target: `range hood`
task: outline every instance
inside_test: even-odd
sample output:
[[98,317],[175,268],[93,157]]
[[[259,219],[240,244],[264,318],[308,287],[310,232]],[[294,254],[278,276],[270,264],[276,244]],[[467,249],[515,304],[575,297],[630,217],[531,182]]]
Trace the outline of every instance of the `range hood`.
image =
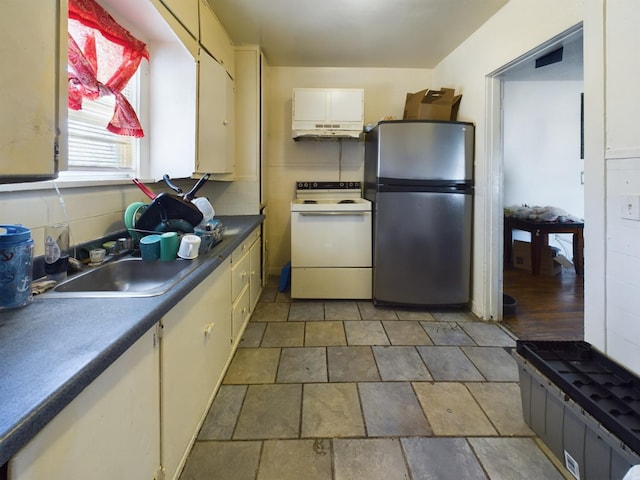
[[314,139],[318,140],[347,138],[352,139],[359,139],[363,133],[364,113],[364,89],[358,89],[294,88],[292,99],[292,136],[294,140],[309,139]]

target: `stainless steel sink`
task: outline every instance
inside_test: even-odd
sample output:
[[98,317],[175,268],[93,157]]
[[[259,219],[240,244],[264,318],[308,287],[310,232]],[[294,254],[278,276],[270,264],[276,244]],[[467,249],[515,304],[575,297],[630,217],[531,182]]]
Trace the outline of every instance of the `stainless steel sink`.
[[159,261],[143,261],[139,258],[133,257],[125,257],[88,270],[72,277],[58,285],[44,295],[58,298],[65,297],[84,298],[93,297],[146,297],[160,295],[166,292],[189,273],[196,268],[199,262],[192,260],[177,259],[169,262]]

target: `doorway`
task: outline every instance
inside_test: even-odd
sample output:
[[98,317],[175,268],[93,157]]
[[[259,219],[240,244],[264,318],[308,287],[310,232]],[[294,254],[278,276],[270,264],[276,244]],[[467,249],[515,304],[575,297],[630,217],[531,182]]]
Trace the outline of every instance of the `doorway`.
[[[584,218],[583,161],[581,157],[581,95],[583,90],[582,47],[582,26],[578,25],[487,76],[487,88],[489,137],[487,158],[491,158],[490,177],[495,195],[488,215],[492,220],[491,236],[496,239],[503,239],[503,213],[505,207],[532,206],[553,207],[575,218]],[[501,319],[519,338],[558,339],[583,339],[584,304],[583,295],[583,278],[569,268],[562,268],[561,274],[534,276],[530,272],[503,264],[503,241],[494,241],[490,255],[493,274],[487,279],[490,285],[490,302],[492,317]],[[572,259],[571,235],[550,235],[549,244],[559,255]],[[516,299],[515,315],[502,316],[503,291]],[[528,242],[530,233],[514,230],[514,239]]]

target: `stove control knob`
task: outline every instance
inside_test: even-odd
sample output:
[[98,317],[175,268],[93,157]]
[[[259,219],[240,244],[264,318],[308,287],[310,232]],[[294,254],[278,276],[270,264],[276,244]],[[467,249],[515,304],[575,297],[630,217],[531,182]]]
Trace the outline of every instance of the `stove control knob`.
[[314,182],[312,185],[313,188],[317,188],[318,186],[317,182]]
[[344,182],[340,182],[339,185],[340,188],[344,188],[345,185]]

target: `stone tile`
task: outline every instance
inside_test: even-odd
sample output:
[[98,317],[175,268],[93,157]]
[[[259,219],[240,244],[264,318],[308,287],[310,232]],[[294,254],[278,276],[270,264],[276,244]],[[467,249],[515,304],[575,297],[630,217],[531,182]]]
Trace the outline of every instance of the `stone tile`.
[[380,379],[372,351],[370,346],[350,346],[346,347],[327,347],[327,356],[330,382],[348,382],[379,381]]
[[237,350],[225,376],[223,384],[245,384],[272,383],[275,381],[280,353],[280,348],[245,348]]
[[461,347],[465,353],[487,380],[498,382],[518,382],[519,379],[517,363],[509,353],[504,348],[496,347]]
[[398,439],[335,439],[333,443],[335,470],[334,480],[353,480],[357,479],[376,480],[407,480],[409,477]]
[[470,312],[465,310],[454,310],[450,311],[431,312],[436,321],[453,322],[467,322],[480,321],[477,317]]
[[325,319],[324,314],[324,302],[308,301],[299,301],[291,303],[288,320],[291,321],[322,321]]
[[336,383],[332,384],[305,384],[303,395],[302,430],[301,437],[353,437],[365,435],[364,424],[361,413],[357,387],[355,383]]
[[422,325],[435,345],[471,346],[475,346],[476,344],[458,324],[454,322],[421,322]]
[[248,322],[245,329],[240,341],[238,347],[246,348],[259,347],[262,340],[267,323],[259,322]]
[[415,347],[411,346],[376,346],[372,348],[382,381],[426,381],[433,380]]
[[258,303],[251,317],[251,322],[286,322],[289,314],[289,303]]
[[260,457],[261,441],[244,442],[217,441],[213,442],[196,442],[190,454],[179,480],[199,480],[213,478],[218,478],[228,480],[245,480],[255,478]]
[[465,438],[401,438],[401,444],[406,455],[409,468],[414,479],[436,480],[487,480],[481,466]]
[[305,332],[305,346],[335,346],[346,345],[346,337],[344,329],[343,322],[339,321],[327,321],[323,322],[307,322]]
[[454,436],[496,435],[496,431],[475,400],[463,384],[443,382],[431,383],[422,383],[414,382],[413,386],[435,435]]
[[234,435],[234,440],[293,438],[298,438],[299,429],[302,388],[301,384],[278,384],[274,385],[252,385],[248,388]]
[[306,347],[304,348],[283,348],[277,376],[277,383],[294,383],[323,382],[327,382],[327,364],[325,347]]
[[383,321],[383,326],[392,345],[431,345],[432,342],[418,321]]
[[278,286],[264,286],[259,301],[265,303],[274,303],[276,299],[278,292]]
[[524,478],[552,480],[560,480],[564,478],[539,448],[531,438],[470,438],[469,442],[489,476],[493,480],[520,480]]
[[219,389],[198,435],[198,440],[230,440],[242,405],[247,388],[247,385],[222,385]]
[[368,436],[401,436],[430,435],[432,432],[409,383],[405,382],[392,382],[388,383],[359,383],[359,389]]
[[534,434],[531,429],[527,426],[523,418],[520,388],[517,383],[502,383],[493,382],[489,383],[469,383],[466,386],[502,436],[533,436]]
[[290,303],[292,302],[290,290],[286,290],[282,292],[278,291],[275,301],[277,303]]
[[380,321],[345,321],[344,325],[347,336],[347,343],[350,345],[389,345],[390,343],[386,334]]
[[258,473],[257,480],[323,480],[330,479],[332,475],[331,468],[331,440],[319,439],[313,440],[271,440],[265,441]]
[[271,323],[267,325],[261,346],[264,347],[279,347],[302,346],[304,343],[304,324],[288,323]]
[[497,325],[479,322],[470,322],[461,325],[468,335],[469,334],[479,346],[513,347],[516,345],[515,341]]
[[279,287],[280,283],[280,275],[268,275],[267,278],[266,286],[273,287]]
[[357,302],[360,313],[362,320],[397,320],[398,318],[394,310],[388,307],[380,307],[374,306],[372,302],[359,301]]
[[427,311],[407,308],[406,309],[396,308],[395,312],[397,316],[400,320],[409,320],[414,321],[418,320],[427,321],[435,321],[435,320],[431,312]]
[[357,302],[353,301],[329,301],[325,303],[325,316],[326,320],[361,320]]
[[439,381],[483,381],[484,377],[482,375],[459,347],[447,346],[421,346],[416,349],[424,361],[434,380]]

